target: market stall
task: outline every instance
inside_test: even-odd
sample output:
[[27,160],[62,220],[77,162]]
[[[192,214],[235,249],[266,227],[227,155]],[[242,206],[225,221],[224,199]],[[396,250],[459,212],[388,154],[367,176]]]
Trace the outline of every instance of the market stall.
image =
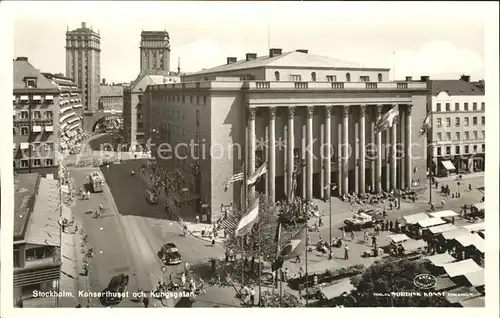
[[464,275],[482,270],[482,268],[476,263],[471,259],[467,259],[462,261],[445,264],[444,263],[443,267],[447,275],[452,278],[455,277]]

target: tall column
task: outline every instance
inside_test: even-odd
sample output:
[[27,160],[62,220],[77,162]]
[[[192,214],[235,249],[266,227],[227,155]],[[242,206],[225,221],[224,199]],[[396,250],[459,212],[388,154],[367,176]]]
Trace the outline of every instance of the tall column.
[[343,138],[342,147],[343,151],[342,156],[342,172],[343,170],[342,179],[343,184],[342,189],[343,193],[348,194],[349,192],[349,187],[348,178],[349,168],[348,164],[349,164],[348,158],[349,154],[348,125],[349,110],[349,106],[343,106]]
[[391,169],[391,175],[390,190],[396,190],[397,188],[397,119],[394,119],[392,126],[390,129],[391,137],[391,161],[390,165]]
[[291,106],[288,110],[288,127],[287,132],[288,136],[287,137],[288,141],[287,148],[287,187],[288,195],[293,191],[293,187],[294,157],[294,120],[295,108]]
[[326,148],[324,164],[325,168],[325,184],[322,186],[325,187],[325,199],[329,201],[331,194],[331,159],[332,155],[331,150],[332,145],[331,140],[331,116],[332,106],[326,106],[325,109],[325,132],[324,130]]
[[[340,196],[341,195],[343,194],[342,185],[342,173],[343,175],[342,166],[342,121],[338,119],[337,126],[337,179],[337,192]],[[337,118],[342,118],[343,114],[343,108],[341,107],[337,107]]]
[[307,174],[306,183],[307,181],[306,190],[306,200],[313,200],[313,121],[314,107],[307,107],[307,121],[306,125],[307,133],[306,131],[307,137],[307,143],[306,147],[307,151],[306,153],[307,163],[306,161],[307,169]]
[[360,154],[359,143],[359,122],[355,120],[354,125],[354,152],[353,150],[354,158],[354,192],[358,194],[359,194],[359,184],[360,172],[359,174],[360,167],[359,152]]
[[411,145],[412,137],[411,133],[412,129],[411,110],[413,105],[409,104],[411,105],[407,105],[405,120],[405,126],[406,130],[405,137],[405,179],[407,188],[411,188],[412,176],[412,170]]
[[366,158],[365,153],[366,155],[365,134],[365,124],[366,106],[362,105],[360,109],[359,138],[360,139],[359,148],[360,153],[359,160],[360,160],[359,165],[360,172],[359,181],[359,185],[360,183],[359,190],[361,194],[365,193],[366,186],[365,183],[365,175],[366,169],[365,164]]
[[406,180],[405,182],[406,174],[406,163],[405,154],[406,152],[404,147],[406,143],[405,138],[405,131],[406,127],[405,123],[407,118],[404,116],[405,112],[405,107],[401,104],[399,111],[400,113],[398,129],[398,144],[399,142],[398,149],[398,188],[403,190],[406,186]]
[[[249,108],[248,111],[249,114],[248,119],[248,135],[249,141],[248,146],[249,144],[248,151],[248,159],[247,176],[251,176],[255,171],[256,157],[255,159],[256,143],[255,128],[256,108]],[[255,188],[250,186],[248,193],[249,197],[253,197],[255,193]]]
[[[377,132],[376,135],[377,152],[376,165],[376,192],[381,194],[382,190],[382,132]],[[382,105],[377,105],[377,116],[376,118],[378,122],[381,119],[383,107]]]
[[276,141],[275,132],[275,127],[276,107],[269,107],[269,127],[268,134],[269,132],[268,140],[269,160],[268,165],[269,163],[269,168],[268,172],[269,176],[268,183],[268,195],[271,201],[275,203],[275,159],[276,155],[275,150],[275,139]]
[[374,156],[376,154],[376,150],[375,146],[376,142],[375,127],[375,122],[373,119],[373,114],[377,112],[375,108],[375,112],[370,112],[371,123],[370,124],[370,177],[370,181],[371,191],[375,191],[376,187],[376,160]]

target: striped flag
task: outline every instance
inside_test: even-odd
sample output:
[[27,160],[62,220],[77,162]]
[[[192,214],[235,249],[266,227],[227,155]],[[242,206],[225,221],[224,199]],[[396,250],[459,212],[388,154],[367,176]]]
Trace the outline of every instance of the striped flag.
[[247,181],[247,185],[251,186],[254,185],[261,176],[267,173],[267,163],[265,162],[251,175]]
[[419,134],[421,137],[425,135],[430,128],[431,126],[431,119],[430,117],[431,113],[429,112],[425,118],[419,131]]
[[375,125],[375,133],[381,132],[386,130],[391,127],[392,127],[393,124],[395,119],[399,116],[399,109],[398,105],[397,105],[392,108],[379,119]]
[[248,211],[241,219],[239,222],[235,232],[235,236],[242,236],[247,234],[251,232],[253,226],[258,219],[259,207],[259,199],[256,199]]
[[230,177],[224,184],[224,189],[226,192],[230,184],[243,180],[243,172],[240,172]]
[[285,247],[281,251],[279,255],[279,260],[287,260],[295,257],[299,255],[304,252],[306,239],[306,228],[307,224],[300,229]]

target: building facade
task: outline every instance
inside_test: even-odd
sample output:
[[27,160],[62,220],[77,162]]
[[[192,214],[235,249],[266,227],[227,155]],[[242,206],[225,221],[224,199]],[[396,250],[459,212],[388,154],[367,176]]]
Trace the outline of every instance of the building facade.
[[151,71],[161,71],[170,72],[170,39],[167,31],[141,31],[140,54],[140,73],[147,73]]
[[[307,199],[320,198],[327,199],[332,195],[341,195],[354,192],[361,193],[372,190],[377,192],[416,187],[426,181],[426,148],[419,136],[419,125],[426,115],[426,83],[409,81],[389,82],[389,69],[364,67],[358,64],[310,54],[305,50],[282,53],[281,49],[271,49],[268,56],[258,57],[253,53],[248,53],[245,59],[227,58],[227,64],[184,77],[185,83],[148,86],[144,99],[149,113],[147,130],[158,148],[153,151],[158,163],[172,170],[180,170],[186,177],[183,186],[200,195],[202,206],[208,207],[206,212],[202,209],[196,213],[208,213],[210,222],[215,222],[220,216],[220,205],[235,202],[236,206],[240,205],[241,191],[237,183],[224,190],[224,184],[233,175],[241,171],[245,159],[249,176],[262,162],[267,162],[268,172],[255,189],[266,193],[274,201],[292,193]],[[374,134],[374,124],[383,114],[397,105],[400,112],[400,121],[389,130]],[[169,144],[175,155],[166,157],[163,144]],[[337,187],[332,191],[328,190],[334,182]]]
[[81,90],[71,79],[65,77],[61,74],[57,74],[43,73],[44,76],[51,81],[59,89],[59,100],[58,104],[59,108],[59,127],[58,131],[59,141],[59,150],[64,151],[72,148],[78,140],[80,135],[83,131],[83,110]]
[[96,111],[98,108],[100,93],[99,95],[100,83],[100,34],[87,27],[85,22],[82,22],[81,27],[71,31],[66,31],[66,77],[71,78],[82,90],[82,99],[85,110]]
[[59,142],[57,127],[60,119],[59,115],[60,91],[56,84],[42,75],[34,66],[30,64],[27,57],[19,57],[13,62],[14,66],[13,112],[13,169],[22,172],[30,172],[35,169],[55,168],[58,164],[57,149]]
[[123,93],[124,87],[120,85],[100,85],[100,92],[99,105],[98,109],[101,111],[110,111],[121,112],[123,109]]
[[435,175],[441,176],[450,174],[460,174],[480,171],[484,171],[485,165],[485,98],[484,81],[471,84],[469,76],[463,76],[458,80],[429,80],[429,100],[428,104],[431,108],[432,114],[432,129],[428,131],[429,159],[429,165]]

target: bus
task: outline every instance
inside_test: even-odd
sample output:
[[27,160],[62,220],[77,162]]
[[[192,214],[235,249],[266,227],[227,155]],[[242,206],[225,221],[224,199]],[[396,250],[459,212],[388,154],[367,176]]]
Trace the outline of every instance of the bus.
[[104,179],[102,175],[98,172],[92,172],[89,176],[89,182],[91,189],[92,192],[101,192],[103,191]]

